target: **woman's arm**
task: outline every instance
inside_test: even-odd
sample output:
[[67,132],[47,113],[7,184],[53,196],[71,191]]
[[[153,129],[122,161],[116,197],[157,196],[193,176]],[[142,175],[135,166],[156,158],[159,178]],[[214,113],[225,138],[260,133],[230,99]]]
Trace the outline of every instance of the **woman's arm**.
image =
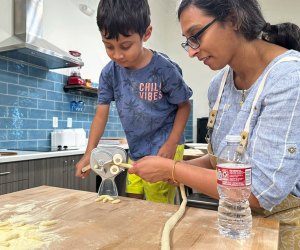
[[[187,162],[177,162],[174,169],[175,160],[173,160],[160,157],[156,156],[147,156],[138,161],[135,162],[133,167],[127,171],[131,174],[135,174],[139,176],[145,180],[152,183],[160,181],[166,181],[173,180],[173,176],[176,181],[192,188],[215,199],[219,199],[217,188],[217,177],[216,170],[199,166],[191,165],[191,161]],[[257,200],[253,194],[249,200],[250,206],[259,208],[260,206]],[[208,156],[198,158],[200,159],[191,160],[198,163],[202,161],[205,162],[209,161]]]
[[185,161],[187,164],[198,166],[201,166],[203,168],[212,169],[212,166],[210,161],[209,156],[208,154],[205,155],[191,160]]

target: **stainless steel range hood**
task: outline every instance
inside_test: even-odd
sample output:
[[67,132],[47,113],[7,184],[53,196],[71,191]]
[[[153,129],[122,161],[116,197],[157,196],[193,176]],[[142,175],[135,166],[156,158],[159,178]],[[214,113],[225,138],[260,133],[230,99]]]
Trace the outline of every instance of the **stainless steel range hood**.
[[43,0],[14,0],[14,35],[0,43],[0,55],[11,59],[27,63],[49,69],[53,69],[83,66],[83,62],[77,58],[64,51],[42,38],[43,34],[42,20],[43,18]]

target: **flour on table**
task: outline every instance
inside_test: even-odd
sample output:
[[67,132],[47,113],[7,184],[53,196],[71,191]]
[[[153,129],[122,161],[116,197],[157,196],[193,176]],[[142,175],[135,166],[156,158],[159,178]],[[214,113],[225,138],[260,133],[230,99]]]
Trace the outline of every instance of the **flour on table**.
[[48,220],[40,222],[40,226],[51,226],[57,224],[58,221],[56,220]]
[[3,210],[1,211],[0,212],[0,216],[10,212],[9,210]]
[[14,204],[8,204],[4,205],[4,209],[5,208],[11,209],[16,207],[18,205]]
[[[26,250],[39,249],[43,246],[46,246],[52,242],[56,241],[61,240],[61,237],[55,233],[48,230],[46,231],[39,227],[39,224],[29,224],[25,222],[11,223],[7,221],[2,221],[0,229],[0,249],[19,249]],[[47,224],[49,222],[52,226],[55,221],[42,221],[40,224],[43,222]]]
[[26,204],[28,205],[18,206],[15,210],[15,212],[18,213],[26,213],[33,210],[35,208],[35,204]]
[[[47,209],[38,206],[38,202],[29,201],[25,203],[13,204],[7,204],[0,208],[0,250],[24,250],[47,249],[50,244],[56,242],[63,240],[65,238],[57,234],[57,228],[55,225],[60,222],[56,220],[48,220],[51,215]],[[54,201],[52,205],[57,205]]]

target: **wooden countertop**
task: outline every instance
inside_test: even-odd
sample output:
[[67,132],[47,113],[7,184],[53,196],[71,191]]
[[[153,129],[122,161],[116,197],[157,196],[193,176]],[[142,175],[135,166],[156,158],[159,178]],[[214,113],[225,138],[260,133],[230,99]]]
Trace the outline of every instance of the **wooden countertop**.
[[185,148],[184,151],[183,160],[189,160],[197,158],[202,156],[206,154],[207,154],[207,144],[203,143],[185,143],[185,147],[186,146],[189,148]]
[[[26,223],[38,224],[42,220],[57,220],[57,224],[50,226],[47,232],[56,235],[51,242],[48,242],[47,249],[142,249],[160,249],[160,240],[163,227],[168,218],[178,209],[177,205],[162,204],[121,197],[121,203],[115,204],[99,202],[95,202],[96,193],[43,186],[37,188],[29,189],[1,196],[0,219],[3,221],[21,214],[27,218]],[[279,229],[279,223],[273,220],[258,218],[253,218],[253,227],[251,239],[245,240],[232,240],[219,235],[217,229],[217,215],[216,211],[188,207],[183,218],[175,227],[171,235],[172,249],[223,249],[255,249],[260,250],[277,249]]]
[[183,161],[184,160],[189,160],[197,158],[202,156],[206,154],[206,151],[198,149],[184,149]]

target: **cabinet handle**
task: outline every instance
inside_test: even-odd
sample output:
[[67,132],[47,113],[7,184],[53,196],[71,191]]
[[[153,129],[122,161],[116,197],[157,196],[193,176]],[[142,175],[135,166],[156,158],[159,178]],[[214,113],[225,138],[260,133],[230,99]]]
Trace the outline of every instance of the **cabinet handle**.
[[1,174],[0,172],[0,176],[2,176],[10,174],[12,172],[2,172]]
[[75,170],[75,161],[76,160],[72,159],[71,170],[73,173]]
[[67,170],[68,165],[68,161],[66,160],[65,159],[64,164],[63,172],[66,172]]

